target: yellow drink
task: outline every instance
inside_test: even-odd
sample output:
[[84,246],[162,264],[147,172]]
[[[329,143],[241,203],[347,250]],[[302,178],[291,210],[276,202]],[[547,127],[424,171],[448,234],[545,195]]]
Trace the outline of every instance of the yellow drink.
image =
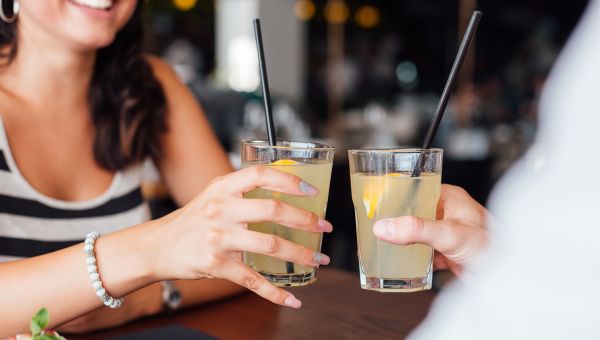
[[[361,286],[366,289],[389,292],[394,292],[398,291],[407,292],[429,289],[431,280],[433,249],[427,246],[419,244],[402,246],[379,240],[373,235],[373,224],[380,219],[411,215],[427,219],[435,219],[438,200],[440,195],[441,177],[440,173],[423,173],[418,177],[411,177],[410,172],[394,172],[381,175],[371,175],[364,173],[351,173],[352,198],[354,203],[357,226],[357,236],[360,265]],[[412,282],[416,279],[419,282],[428,282],[423,285],[416,285]]]
[[[303,197],[288,195],[261,189],[257,189],[245,194],[245,198],[266,199],[275,199],[314,213],[320,218],[324,218],[326,210],[332,166],[332,162],[327,160],[314,160],[308,159],[303,161],[282,160],[266,165],[275,169],[293,174],[319,189],[319,195]],[[279,260],[265,255],[250,253],[244,253],[244,262],[255,270],[262,274],[275,284],[281,286],[301,286],[314,282],[316,278],[316,268],[304,266]],[[311,233],[291,228],[281,225],[269,222],[249,224],[249,230],[276,235],[290,241],[307,247],[315,251],[321,251],[322,233]],[[254,165],[245,162],[244,167]]]

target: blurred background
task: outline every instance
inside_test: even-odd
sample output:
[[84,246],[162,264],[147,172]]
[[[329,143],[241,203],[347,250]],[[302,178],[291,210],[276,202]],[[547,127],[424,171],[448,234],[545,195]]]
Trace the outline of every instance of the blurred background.
[[[147,0],[146,5],[148,34],[147,51],[165,58],[197,96],[234,165],[239,165],[239,143],[241,139],[266,137],[252,18],[261,17],[271,91],[274,101],[274,117],[279,139],[320,140],[335,145],[338,150],[333,171],[327,217],[335,226],[335,234],[324,237],[324,252],[332,256],[332,266],[353,270],[357,268],[355,229],[346,152],[348,148],[419,146],[439,98],[470,15],[474,9],[482,10],[483,16],[478,32],[439,130],[434,146],[445,148],[443,182],[462,186],[484,205],[493,184],[526,149],[535,137],[538,99],[548,72],[588,2],[583,0],[503,0],[410,1],[406,0]],[[174,207],[166,196],[153,200],[154,214],[161,215]]]

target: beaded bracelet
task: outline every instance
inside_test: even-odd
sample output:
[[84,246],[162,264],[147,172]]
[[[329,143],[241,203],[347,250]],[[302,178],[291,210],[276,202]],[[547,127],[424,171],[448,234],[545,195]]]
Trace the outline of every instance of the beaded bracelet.
[[100,279],[100,277],[97,271],[96,259],[95,255],[94,246],[96,239],[100,237],[100,233],[94,231],[87,234],[85,241],[84,249],[86,256],[87,269],[92,285],[101,301],[107,306],[114,309],[120,307],[124,301],[123,298],[115,298],[109,295],[104,288]]

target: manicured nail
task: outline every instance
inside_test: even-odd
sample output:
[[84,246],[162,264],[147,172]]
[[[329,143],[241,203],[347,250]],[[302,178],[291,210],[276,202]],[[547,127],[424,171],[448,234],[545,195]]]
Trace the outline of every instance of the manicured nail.
[[330,259],[329,256],[319,252],[314,252],[313,256],[314,262],[319,264],[322,265],[326,265],[330,263]]
[[332,232],[333,228],[332,224],[327,221],[323,219],[319,219],[318,222],[317,229],[324,232]]
[[298,309],[302,306],[302,302],[296,298],[292,295],[290,295],[285,299],[284,304],[284,305],[295,309]]
[[308,183],[304,181],[301,181],[299,185],[299,189],[304,193],[308,195],[316,195],[319,193],[318,189]]
[[390,219],[383,219],[376,222],[373,227],[373,231],[376,237],[383,239],[388,239],[393,237],[395,233],[395,226],[392,220]]

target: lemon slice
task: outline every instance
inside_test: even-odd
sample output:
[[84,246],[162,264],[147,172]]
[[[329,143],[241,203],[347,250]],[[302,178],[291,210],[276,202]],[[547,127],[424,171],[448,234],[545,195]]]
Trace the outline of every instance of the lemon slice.
[[398,173],[389,173],[384,176],[391,177],[398,177],[405,176],[404,174]]
[[374,217],[377,208],[382,198],[385,188],[385,181],[383,177],[378,177],[374,176],[370,178],[363,192],[363,204],[367,213],[367,217],[370,219]]
[[295,165],[299,164],[299,163],[293,160],[289,159],[282,159],[271,163],[268,165]]
[[[272,166],[291,166],[300,164],[300,163],[290,159],[283,159],[275,161],[267,165]],[[273,197],[276,199],[280,199],[281,195],[281,193],[277,192],[273,192]],[[292,169],[280,168],[282,169],[277,169],[285,172],[290,173],[292,172]]]

